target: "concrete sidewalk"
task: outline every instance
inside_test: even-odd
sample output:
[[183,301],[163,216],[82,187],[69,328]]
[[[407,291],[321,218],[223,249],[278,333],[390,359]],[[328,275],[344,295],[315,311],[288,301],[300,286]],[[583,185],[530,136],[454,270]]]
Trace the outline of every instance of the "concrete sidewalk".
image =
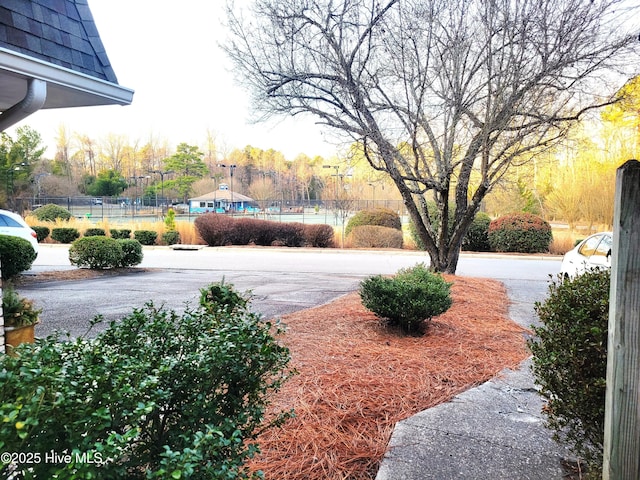
[[[530,368],[531,360],[527,359],[516,371],[507,370],[497,377],[454,398],[449,402],[419,413],[396,424],[387,450],[375,480],[559,480],[565,478],[561,460],[573,458],[568,450],[551,440],[552,432],[544,427],[545,418],[541,411],[543,402],[536,390]],[[526,286],[506,283],[511,301],[510,318],[526,327],[536,322],[533,306],[544,292],[527,291]]]

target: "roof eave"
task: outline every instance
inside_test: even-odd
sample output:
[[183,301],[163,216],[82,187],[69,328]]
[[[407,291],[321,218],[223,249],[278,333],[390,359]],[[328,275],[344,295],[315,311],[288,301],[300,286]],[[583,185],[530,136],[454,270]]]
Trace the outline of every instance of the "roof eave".
[[81,93],[80,98],[77,104],[59,105],[55,103],[45,104],[42,108],[62,108],[78,106],[117,105],[128,105],[132,102],[134,91],[116,84],[62,67],[0,47],[0,71],[9,72],[26,80],[33,78],[43,80],[50,86],[56,86],[65,90],[69,89]]

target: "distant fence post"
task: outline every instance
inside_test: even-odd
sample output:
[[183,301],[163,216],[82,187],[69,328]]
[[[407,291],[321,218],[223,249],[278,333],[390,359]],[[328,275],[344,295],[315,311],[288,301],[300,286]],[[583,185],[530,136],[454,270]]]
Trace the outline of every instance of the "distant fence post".
[[614,210],[614,221],[607,363],[607,387],[606,391],[603,480],[640,480],[640,161],[629,160],[617,170]]

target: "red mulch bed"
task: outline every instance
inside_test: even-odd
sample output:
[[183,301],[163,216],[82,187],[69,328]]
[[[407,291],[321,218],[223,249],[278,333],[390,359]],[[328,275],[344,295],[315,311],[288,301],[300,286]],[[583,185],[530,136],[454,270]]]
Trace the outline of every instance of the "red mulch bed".
[[374,479],[396,422],[450,399],[457,394],[492,378],[504,368],[514,368],[528,356],[523,329],[507,318],[508,299],[503,284],[492,280],[447,276],[452,283],[453,305],[448,312],[432,320],[426,334],[421,337],[406,336],[390,328],[363,307],[357,293],[349,294],[329,304],[285,316],[281,320],[288,327],[281,341],[291,349],[292,365],[299,373],[287,382],[273,400],[273,412],[293,408],[296,415],[281,428],[268,430],[258,438],[262,453],[251,462],[250,469],[263,471],[266,479]]

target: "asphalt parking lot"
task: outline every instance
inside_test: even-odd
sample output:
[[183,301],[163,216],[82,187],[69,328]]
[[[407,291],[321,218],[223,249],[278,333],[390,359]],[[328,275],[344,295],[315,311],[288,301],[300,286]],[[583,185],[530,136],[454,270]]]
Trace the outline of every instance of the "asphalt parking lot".
[[[398,269],[429,261],[424,252],[402,251],[367,251],[332,249],[289,249],[213,247],[181,251],[163,247],[144,247],[144,260],[136,273],[102,277],[89,280],[36,283],[18,288],[21,294],[33,300],[43,310],[36,334],[42,337],[58,329],[74,336],[85,334],[90,320],[97,315],[103,315],[106,320],[115,320],[150,301],[175,310],[184,309],[186,305],[197,303],[200,289],[213,282],[225,281],[234,284],[239,291],[251,291],[253,309],[269,318],[325,303],[358,288],[360,282],[369,275],[395,273]],[[460,261],[459,274],[510,280],[508,284],[524,295],[535,285],[545,289],[548,276],[559,268],[559,259],[482,256],[464,256]],[[54,270],[76,269],[68,261],[68,246],[43,244],[29,274]]]

